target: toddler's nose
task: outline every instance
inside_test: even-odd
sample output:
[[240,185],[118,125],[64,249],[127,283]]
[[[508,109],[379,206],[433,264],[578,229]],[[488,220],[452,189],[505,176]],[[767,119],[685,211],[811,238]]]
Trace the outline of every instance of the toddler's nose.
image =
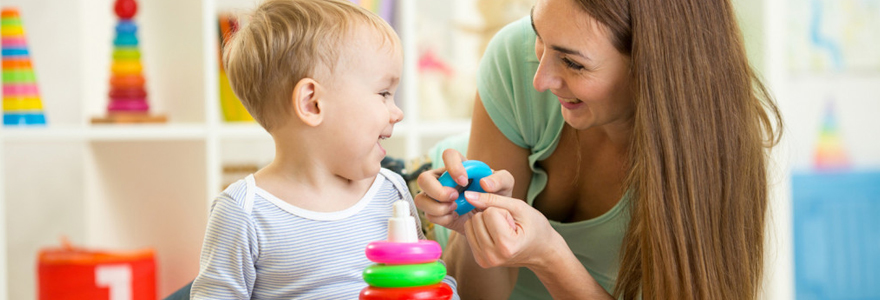
[[403,120],[404,114],[402,110],[394,103],[392,101],[390,111],[391,123],[397,123]]

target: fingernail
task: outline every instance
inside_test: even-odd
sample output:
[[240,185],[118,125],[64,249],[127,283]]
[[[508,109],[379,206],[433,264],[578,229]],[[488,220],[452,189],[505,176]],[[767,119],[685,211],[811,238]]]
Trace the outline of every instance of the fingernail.
[[483,183],[487,189],[491,191],[495,191],[495,183],[491,180],[487,179],[483,179]]
[[464,193],[465,197],[469,203],[476,207],[481,207],[485,205],[480,199],[480,193],[472,191],[465,191]]
[[464,186],[466,186],[468,182],[468,180],[467,176],[462,175],[462,176],[457,177],[456,181],[459,185]]
[[449,194],[449,201],[453,201],[457,200],[458,196],[457,192],[453,192]]

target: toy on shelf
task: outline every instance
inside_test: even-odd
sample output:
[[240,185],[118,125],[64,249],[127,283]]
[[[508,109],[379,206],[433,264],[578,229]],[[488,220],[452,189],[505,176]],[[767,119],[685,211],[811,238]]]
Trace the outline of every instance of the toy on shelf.
[[92,123],[160,123],[166,121],[166,117],[162,115],[150,115],[147,100],[147,94],[144,86],[145,82],[142,65],[140,61],[141,54],[136,33],[138,28],[133,19],[137,11],[137,3],[133,0],[115,0],[114,10],[119,20],[115,28],[116,35],[113,42],[114,46],[112,58],[109,99],[106,117],[92,117]]
[[835,113],[833,103],[829,101],[827,104],[814,155],[814,168],[821,171],[842,171],[850,168],[850,164],[844,145],[840,130]]
[[3,88],[3,125],[45,125],[46,123],[35,75],[27,45],[24,28],[17,8],[2,8],[2,58]]
[[62,247],[43,248],[39,251],[38,260],[38,285],[39,299],[43,300],[54,299],[117,299],[136,300],[157,299],[156,282],[156,263],[154,250],[149,248],[130,251],[100,251],[81,248],[72,246],[66,239],[62,237]]
[[248,112],[234,93],[222,62],[222,56],[227,40],[239,29],[239,23],[236,17],[230,14],[223,13],[218,18],[219,48],[219,55],[220,59],[219,64],[219,91],[220,103],[225,122],[254,122],[253,118]]
[[463,191],[473,191],[483,193],[485,192],[479,184],[479,180],[492,174],[491,168],[486,164],[480,161],[474,160],[463,161],[462,163],[468,175],[469,182],[467,186],[461,187],[452,179],[448,172],[444,172],[439,179],[439,181],[443,186],[452,187],[458,187],[459,191],[459,198],[455,201],[457,204],[456,213],[463,215],[474,209],[473,205],[466,201]]
[[437,300],[450,299],[454,293],[447,284],[441,282],[447,273],[444,265],[438,261],[442,252],[440,245],[436,242],[428,240],[418,240],[417,230],[415,220],[410,214],[409,202],[397,201],[393,204],[393,215],[388,222],[388,235],[387,240],[368,243],[365,251],[368,259],[376,263],[366,268],[363,273],[364,280],[370,285],[361,291],[359,299],[363,300],[376,299],[433,299]]

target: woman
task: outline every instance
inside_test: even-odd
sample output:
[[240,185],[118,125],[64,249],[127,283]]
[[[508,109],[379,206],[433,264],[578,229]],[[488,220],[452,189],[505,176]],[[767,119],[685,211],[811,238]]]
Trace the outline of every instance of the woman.
[[[498,172],[479,182],[489,194],[467,195],[470,202],[481,209],[459,217],[454,211],[457,191],[440,185],[437,178],[446,168],[425,172],[418,179],[423,192],[415,199],[430,221],[453,230],[444,256],[450,274],[457,279],[462,299],[620,299],[756,299],[762,281],[764,225],[768,194],[766,175],[767,149],[779,141],[780,115],[770,96],[749,66],[734,12],[728,0],[539,0],[530,17],[510,24],[494,37],[481,63],[467,159],[482,160]],[[448,149],[442,156],[449,172],[462,185],[467,183],[460,153]]]

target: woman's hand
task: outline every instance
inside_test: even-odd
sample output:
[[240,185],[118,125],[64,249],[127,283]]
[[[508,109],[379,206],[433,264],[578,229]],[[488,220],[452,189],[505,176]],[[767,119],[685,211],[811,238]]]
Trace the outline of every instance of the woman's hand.
[[510,267],[548,268],[551,260],[565,254],[564,250],[570,252],[564,240],[551,226],[545,216],[524,201],[494,194],[478,193],[469,191],[464,193],[467,200],[478,209],[483,210],[473,214],[465,224],[465,234],[476,261],[483,268],[502,266]]
[[[424,212],[428,221],[464,234],[464,225],[467,220],[476,210],[461,216],[454,212],[457,207],[455,201],[460,195],[455,188],[442,186],[438,179],[447,170],[459,186],[466,186],[468,182],[468,175],[461,161],[467,160],[462,154],[453,149],[446,149],[442,155],[445,167],[423,172],[418,179],[418,185],[422,191],[414,198],[416,206]],[[480,180],[479,183],[486,192],[510,197],[514,184],[513,176],[508,171],[500,170]]]

